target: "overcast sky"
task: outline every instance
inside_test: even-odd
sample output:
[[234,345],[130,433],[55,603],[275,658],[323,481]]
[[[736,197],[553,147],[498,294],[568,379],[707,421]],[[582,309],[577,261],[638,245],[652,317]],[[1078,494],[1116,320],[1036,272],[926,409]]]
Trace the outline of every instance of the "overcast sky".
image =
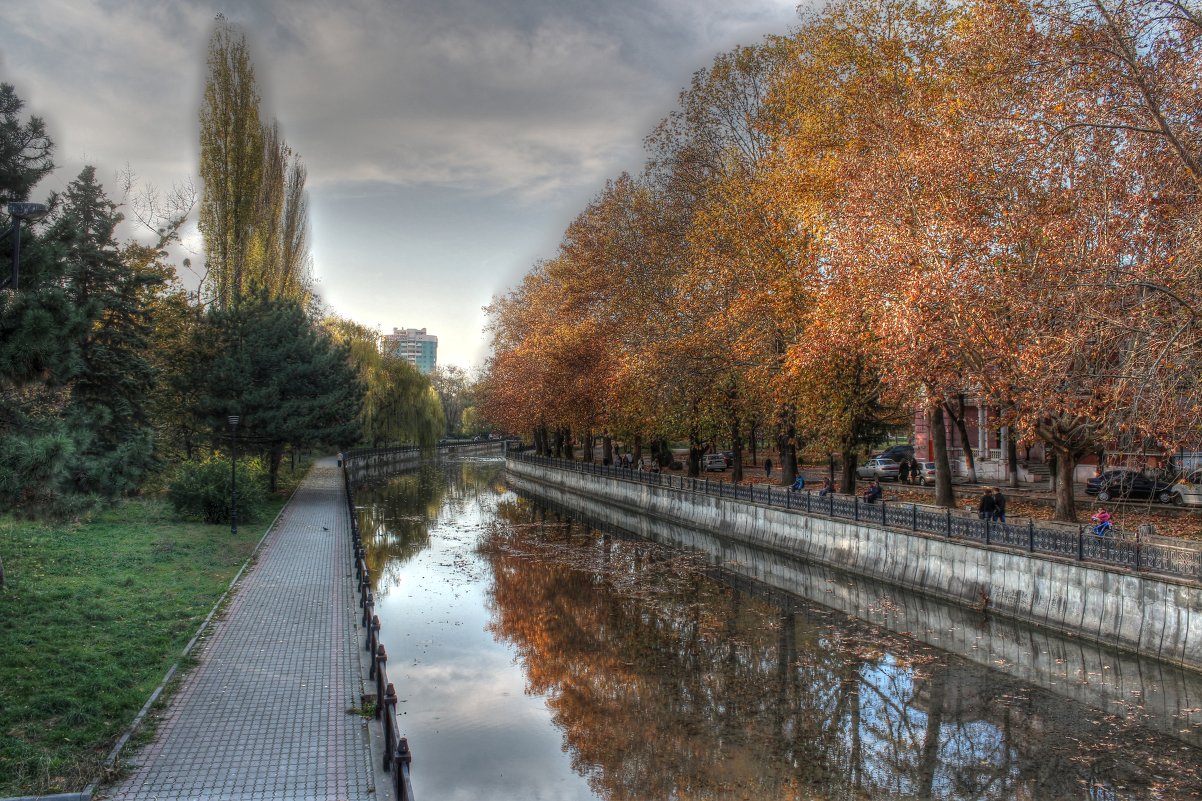
[[[332,311],[388,333],[394,327],[423,327],[439,337],[439,363],[475,367],[487,356],[481,307],[510,287],[539,259],[554,255],[560,235],[609,178],[642,168],[644,135],[671,110],[691,75],[720,52],[787,30],[797,19],[794,0],[225,0],[34,0],[5,3],[0,38],[0,81],[14,84],[29,113],[42,116],[57,147],[57,172],[35,191],[35,201],[74,178],[85,163],[93,164],[113,199],[121,199],[116,174],[125,166],[161,190],[190,177],[199,187],[197,125],[207,39],[218,11],[247,33],[263,103],[263,118],[275,118],[308,169],[316,289]],[[187,239],[199,249],[193,224]]]

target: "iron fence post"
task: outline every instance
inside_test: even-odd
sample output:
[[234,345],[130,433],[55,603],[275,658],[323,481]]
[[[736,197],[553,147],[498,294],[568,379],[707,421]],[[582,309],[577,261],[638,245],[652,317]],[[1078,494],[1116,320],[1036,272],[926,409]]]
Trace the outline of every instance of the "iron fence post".
[[384,744],[383,769],[388,772],[392,765],[395,744],[394,737],[393,723],[397,702],[397,697],[393,683],[388,683],[382,703],[377,703],[377,712],[382,704],[386,708],[383,727],[384,731]]
[[384,696],[384,673],[386,668],[387,656],[385,648],[381,643],[377,647],[375,662],[375,676],[377,695],[377,703],[375,711],[375,717],[378,721],[382,716],[382,705],[381,701]]
[[912,531],[915,532],[917,531],[917,504],[911,504],[912,510]]
[[988,545],[991,543],[991,521],[987,516],[985,519],[985,544]]
[[945,509],[946,515],[946,537],[950,539],[952,536],[952,519],[950,507],[949,509]]
[[1028,524],[1028,552],[1034,552],[1034,524],[1032,519],[1029,519]]
[[398,767],[394,774],[397,795],[400,801],[414,801],[409,779],[410,767],[412,760],[412,754],[409,747],[407,737],[401,737],[396,751],[396,755],[394,760]]
[[853,503],[854,509],[853,514],[853,518],[857,523],[859,520],[859,497],[855,496],[853,499]]
[[1084,526],[1079,526],[1077,555],[1078,562],[1083,560],[1084,542],[1084,536],[1083,534]]

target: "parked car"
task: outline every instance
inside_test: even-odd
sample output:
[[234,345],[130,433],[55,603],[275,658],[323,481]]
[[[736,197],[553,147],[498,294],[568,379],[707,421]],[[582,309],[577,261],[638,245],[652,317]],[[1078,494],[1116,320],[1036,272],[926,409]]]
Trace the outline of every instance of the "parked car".
[[935,482],[936,468],[936,462],[920,462],[918,468],[916,479],[917,483],[921,485],[932,484]]
[[724,451],[719,454],[724,457],[726,466],[729,467],[733,466],[735,453],[732,451]]
[[915,450],[913,445],[905,444],[901,444],[892,446],[880,453],[873,456],[875,457],[885,457],[900,463],[902,459],[910,459],[914,457]]
[[720,453],[709,453],[702,456],[701,466],[704,471],[725,471],[728,465],[724,454]]
[[873,478],[883,480],[898,480],[900,467],[899,463],[890,458],[878,455],[856,469],[857,475],[861,478]]
[[1202,470],[1197,470],[1184,478],[1181,482],[1174,484],[1171,490],[1173,504],[1180,506],[1202,506]]
[[1103,502],[1119,498],[1144,499],[1151,498],[1164,504],[1173,500],[1172,489],[1174,485],[1168,482],[1152,479],[1135,470],[1127,469],[1106,470],[1101,476],[1095,476],[1086,482],[1086,493],[1097,496],[1098,500]]

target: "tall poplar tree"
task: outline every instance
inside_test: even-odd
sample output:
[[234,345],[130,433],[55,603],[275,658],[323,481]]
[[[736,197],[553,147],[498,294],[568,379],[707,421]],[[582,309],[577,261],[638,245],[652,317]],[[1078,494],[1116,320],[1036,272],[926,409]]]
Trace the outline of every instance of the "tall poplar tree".
[[204,188],[198,225],[204,238],[207,263],[206,280],[214,302],[223,308],[237,304],[247,285],[249,259],[258,226],[264,159],[263,127],[259,115],[260,99],[246,37],[220,15],[209,43],[208,71],[200,117],[200,173]]
[[243,296],[263,289],[271,298],[287,298],[306,304],[309,291],[308,210],[305,192],[306,171],[298,155],[286,144],[277,122],[266,125],[260,120],[260,99],[246,37],[220,15],[209,43],[208,70],[200,119],[200,172],[204,187],[199,223],[204,238],[207,262],[206,289],[218,308],[235,307]]

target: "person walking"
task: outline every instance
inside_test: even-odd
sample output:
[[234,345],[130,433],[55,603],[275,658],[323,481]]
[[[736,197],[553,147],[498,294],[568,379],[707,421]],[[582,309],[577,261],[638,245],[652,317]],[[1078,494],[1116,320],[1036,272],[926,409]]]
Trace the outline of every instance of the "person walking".
[[910,482],[910,468],[908,459],[903,458],[900,464],[898,478],[899,482],[909,484]]
[[996,503],[992,489],[987,487],[984,492],[978,506],[979,518],[983,520],[991,520],[996,510]]
[[1006,522],[1006,507],[1007,499],[1003,494],[1000,488],[994,489],[994,503],[995,507],[992,520],[1004,523]]
[[771,477],[773,465],[771,458],[766,458],[764,464],[765,478],[770,479]]

